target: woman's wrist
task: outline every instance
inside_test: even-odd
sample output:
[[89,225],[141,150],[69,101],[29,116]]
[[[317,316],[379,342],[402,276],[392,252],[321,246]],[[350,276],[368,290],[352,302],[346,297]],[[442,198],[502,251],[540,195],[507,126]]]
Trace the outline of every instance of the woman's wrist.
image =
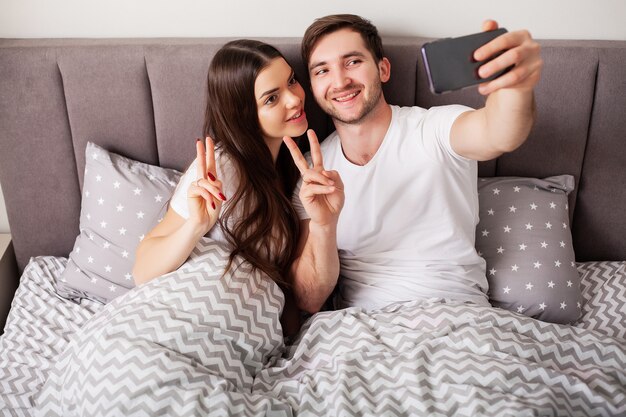
[[185,221],[183,226],[191,236],[197,240],[206,234],[210,229],[207,225],[197,221],[194,219],[190,218]]

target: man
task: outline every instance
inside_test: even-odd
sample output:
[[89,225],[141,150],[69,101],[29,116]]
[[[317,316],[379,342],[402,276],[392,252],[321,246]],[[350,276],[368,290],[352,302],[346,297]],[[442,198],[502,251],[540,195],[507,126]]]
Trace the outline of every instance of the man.
[[[500,36],[477,50],[473,58],[482,61],[501,51],[506,52],[479,68],[479,75],[485,78],[502,69],[515,65],[509,73],[478,87],[480,93],[487,96],[485,107],[477,110],[457,105],[430,108],[390,106],[385,100],[381,85],[390,79],[391,65],[383,55],[382,44],[376,29],[369,21],[353,15],[333,15],[316,20],[306,31],[302,44],[302,55],[310,74],[312,91],[317,102],[333,119],[336,129],[320,147],[313,132],[308,132],[311,149],[310,159],[306,160],[289,137],[284,139],[303,177],[293,200],[301,219],[301,239],[292,269],[294,290],[300,308],[312,313],[318,311],[339,283],[335,307],[358,306],[376,308],[394,302],[438,297],[488,305],[484,260],[475,251],[475,228],[478,221],[477,161],[493,159],[520,146],[526,139],[534,120],[534,88],[540,78],[542,63],[539,46],[526,31],[511,32]],[[483,30],[496,30],[497,22],[485,21]]]

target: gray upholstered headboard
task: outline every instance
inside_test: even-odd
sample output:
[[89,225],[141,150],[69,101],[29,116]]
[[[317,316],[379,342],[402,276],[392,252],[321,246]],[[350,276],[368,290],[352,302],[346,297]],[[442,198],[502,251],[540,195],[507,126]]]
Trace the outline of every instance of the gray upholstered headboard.
[[[67,256],[77,236],[85,144],[90,141],[137,160],[183,170],[194,156],[194,139],[202,133],[204,105],[205,75],[212,55],[228,39],[0,39],[0,175],[18,264],[21,270],[33,255]],[[538,120],[527,143],[515,152],[479,166],[481,176],[525,176],[544,177],[566,173],[575,175],[577,188],[570,198],[570,210],[577,260],[626,260],[626,99],[626,41],[543,41],[542,45],[545,64],[542,80],[537,91]],[[388,101],[392,104],[429,106],[456,102],[480,107],[484,101],[474,90],[432,97],[427,88],[419,53],[423,38],[385,38],[386,52],[392,63],[392,80],[385,88]],[[299,38],[269,38],[265,40],[279,47],[294,66],[300,79],[306,79],[299,55]],[[308,99],[307,111],[311,125],[322,138],[332,130],[330,120]]]

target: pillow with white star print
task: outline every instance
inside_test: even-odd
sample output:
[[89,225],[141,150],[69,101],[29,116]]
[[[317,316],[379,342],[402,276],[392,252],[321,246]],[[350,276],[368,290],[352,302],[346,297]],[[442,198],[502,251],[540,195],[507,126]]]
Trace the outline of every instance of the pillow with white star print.
[[569,174],[542,179],[509,177],[480,178],[478,182],[480,221],[476,230],[476,250],[486,260],[490,302],[494,306],[523,314],[544,321],[558,323],[568,323],[576,321],[581,313],[581,299],[580,278],[576,266],[568,215],[568,194],[574,189],[574,178]]
[[136,248],[145,235],[161,220],[166,211],[168,202],[181,176],[180,172],[146,164],[110,152],[89,141],[86,147],[86,161],[83,185],[80,220],[80,230],[66,268],[57,281],[57,291],[60,296],[79,302],[83,298],[106,303],[132,289],[135,285],[131,273],[134,262]]

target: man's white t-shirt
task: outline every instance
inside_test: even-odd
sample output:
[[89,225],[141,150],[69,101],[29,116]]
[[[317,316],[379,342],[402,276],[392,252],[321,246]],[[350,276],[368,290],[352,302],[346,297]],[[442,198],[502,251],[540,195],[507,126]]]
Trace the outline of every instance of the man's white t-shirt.
[[[450,130],[455,119],[470,107],[455,105],[429,108],[391,106],[392,120],[382,144],[372,159],[364,166],[355,165],[344,157],[338,133],[331,134],[321,145],[325,170],[338,170],[344,184],[345,202],[338,222],[337,239],[340,263],[340,277],[336,307],[359,306],[370,309],[396,302],[433,298],[444,298],[488,304],[485,262],[475,251],[475,229],[478,222],[477,162],[457,155],[450,145]],[[293,203],[301,219],[309,218],[299,199],[300,181],[294,193]]]

